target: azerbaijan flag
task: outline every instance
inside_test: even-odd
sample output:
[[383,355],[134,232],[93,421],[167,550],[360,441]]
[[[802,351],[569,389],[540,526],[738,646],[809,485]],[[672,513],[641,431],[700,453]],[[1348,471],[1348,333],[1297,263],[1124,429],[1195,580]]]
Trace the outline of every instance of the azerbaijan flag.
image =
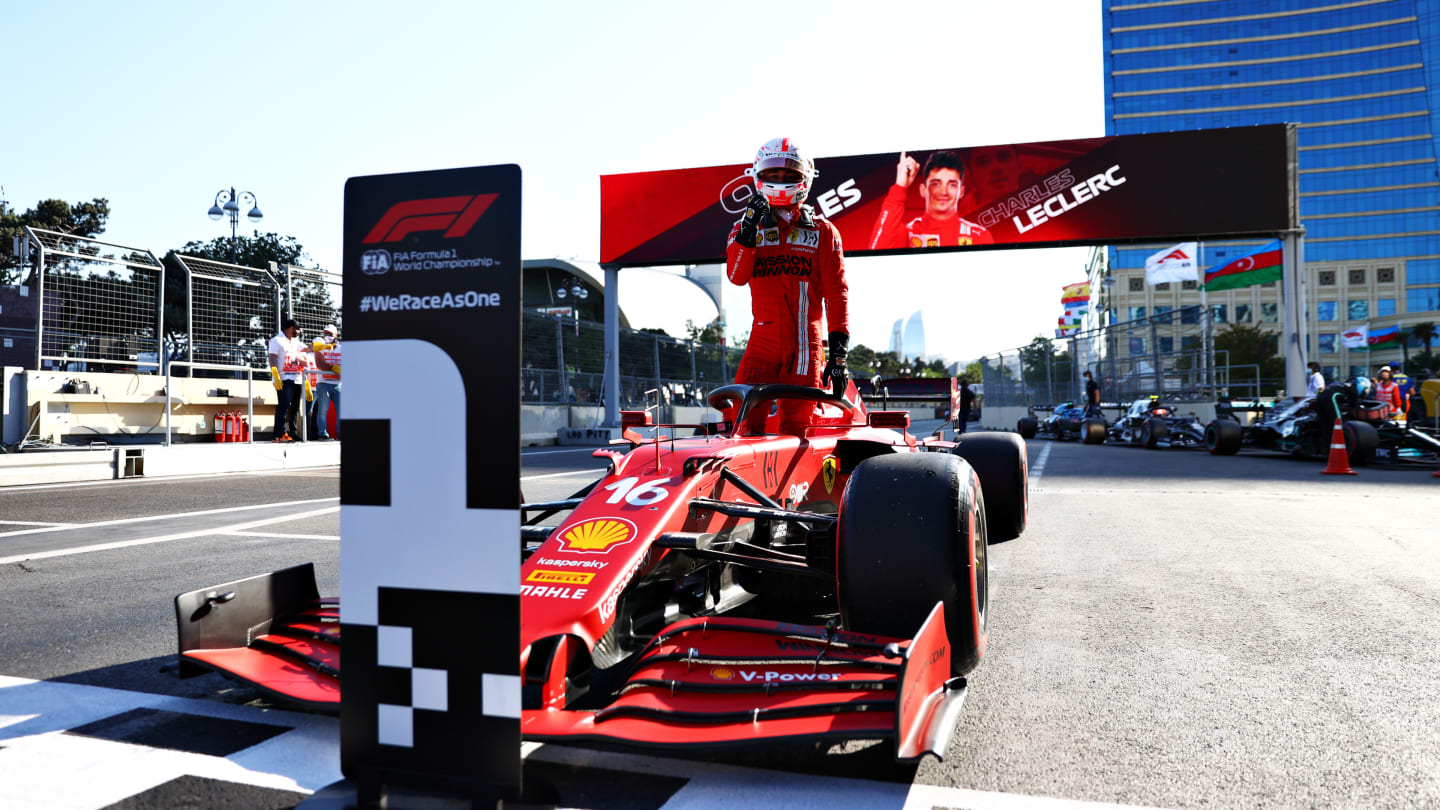
[[1280,280],[1282,276],[1283,259],[1280,241],[1276,240],[1263,246],[1256,251],[1236,259],[1224,265],[1205,271],[1204,289],[1211,292],[1246,287]]

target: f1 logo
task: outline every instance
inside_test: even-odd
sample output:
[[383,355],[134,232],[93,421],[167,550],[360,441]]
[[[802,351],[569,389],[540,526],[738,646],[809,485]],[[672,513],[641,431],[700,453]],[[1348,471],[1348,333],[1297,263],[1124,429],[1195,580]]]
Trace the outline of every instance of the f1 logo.
[[391,206],[361,242],[369,244],[400,241],[412,233],[430,231],[444,231],[442,238],[464,237],[499,195],[493,194],[465,195],[402,202]]

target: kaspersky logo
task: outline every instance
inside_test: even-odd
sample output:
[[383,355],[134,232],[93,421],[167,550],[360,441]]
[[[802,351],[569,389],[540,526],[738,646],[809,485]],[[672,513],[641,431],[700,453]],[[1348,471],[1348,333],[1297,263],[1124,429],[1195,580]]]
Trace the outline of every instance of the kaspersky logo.
[[466,235],[499,195],[493,194],[463,195],[401,202],[391,206],[363,239],[364,244],[396,242],[413,233],[443,231],[442,238],[458,238]]
[[627,520],[612,518],[597,518],[580,522],[566,529],[560,537],[563,550],[584,553],[607,553],[615,546],[629,542],[635,537],[636,531],[634,524]]

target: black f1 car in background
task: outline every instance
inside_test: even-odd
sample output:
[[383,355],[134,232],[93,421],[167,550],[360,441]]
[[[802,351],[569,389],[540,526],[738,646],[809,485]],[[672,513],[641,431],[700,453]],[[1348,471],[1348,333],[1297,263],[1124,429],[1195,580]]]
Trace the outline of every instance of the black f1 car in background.
[[[1019,419],[1017,423],[1017,433],[1026,440],[1041,435],[1061,441],[1077,439],[1089,443],[1099,443],[1105,440],[1107,428],[1105,419],[1097,417],[1087,417],[1085,409],[1078,407],[1073,401],[1054,406],[1030,406],[1028,415]],[[1048,411],[1048,416],[1040,417]]]
[[1205,446],[1204,427],[1197,416],[1193,414],[1183,416],[1176,413],[1173,407],[1160,401],[1159,396],[1153,396],[1133,401],[1119,418],[1109,427],[1108,438],[1113,442],[1155,448],[1171,447],[1196,448]]
[[[878,375],[870,379],[856,379],[855,384],[860,395],[869,406],[884,410],[897,409],[912,409],[920,407],[933,406],[935,418],[953,421],[959,416],[962,394],[957,378],[951,377],[891,377],[883,378]],[[977,422],[981,420],[983,401],[983,386],[977,384],[970,387],[973,398],[968,422]]]
[[1234,408],[1223,402],[1217,406],[1217,418],[1205,427],[1204,441],[1208,451],[1216,455],[1232,455],[1247,446],[1289,453],[1296,456],[1323,459],[1328,457],[1336,417],[1340,418],[1350,465],[1410,461],[1434,464],[1440,456],[1440,441],[1433,432],[1416,424],[1405,425],[1394,420],[1389,404],[1366,398],[1373,388],[1369,378],[1356,377],[1345,383],[1332,384],[1318,395],[1276,406],[1248,425],[1242,425],[1233,415],[1238,410],[1256,410],[1248,407]]
[[[987,649],[988,543],[1020,536],[1029,510],[1024,440],[1006,433],[966,434],[959,443],[910,436],[908,412],[867,411],[852,384],[844,393],[786,385],[726,385],[707,397],[725,421],[706,425],[652,425],[649,411],[623,411],[624,447],[595,450],[611,467],[599,479],[564,500],[523,504],[518,550],[522,554],[521,613],[522,733],[529,740],[607,742],[668,748],[724,746],[780,740],[890,739],[900,760],[943,754],[965,696],[966,680]],[[309,566],[191,591],[176,598],[182,676],[210,668],[287,701],[333,711],[339,707],[341,664],[336,606],[318,598]],[[746,433],[747,415],[782,399],[806,400],[820,407],[803,437],[776,434],[777,414],[770,414],[765,434]],[[676,438],[674,428],[698,428],[694,437]]]

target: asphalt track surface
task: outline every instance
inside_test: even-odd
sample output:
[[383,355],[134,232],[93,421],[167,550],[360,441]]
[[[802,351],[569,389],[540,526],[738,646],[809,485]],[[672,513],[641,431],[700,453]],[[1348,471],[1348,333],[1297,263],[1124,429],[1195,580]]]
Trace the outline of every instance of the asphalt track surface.
[[[1247,451],[1237,456],[1031,440],[1030,528],[1020,539],[991,547],[990,642],[944,761],[897,768],[885,746],[797,747],[690,758],[532,746],[529,762],[571,781],[570,804],[599,807],[780,806],[1075,807],[1098,803],[1176,807],[1440,806],[1440,481],[1421,468],[1362,468],[1358,477],[1321,477],[1318,463]],[[192,799],[219,785],[223,806],[287,806],[337,775],[333,718],[275,708],[213,674],[181,681],[173,675],[175,593],[303,562],[315,561],[322,593],[338,593],[338,470],[0,489],[0,807],[102,807],[148,789],[152,805]],[[566,447],[526,450],[521,485],[528,500],[564,497],[593,479],[605,463]],[[237,724],[198,734],[213,750],[148,748],[175,717]],[[289,733],[227,753],[221,740],[279,722]]]

